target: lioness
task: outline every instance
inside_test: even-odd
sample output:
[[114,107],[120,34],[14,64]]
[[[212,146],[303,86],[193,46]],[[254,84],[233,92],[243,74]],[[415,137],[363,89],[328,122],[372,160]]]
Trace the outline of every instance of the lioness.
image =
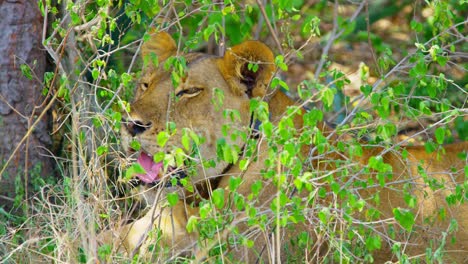
[[[157,199],[145,217],[122,227],[114,236],[114,243],[123,245],[128,252],[147,254],[151,247],[163,245],[174,249],[174,254],[186,250],[200,259],[209,258],[208,250],[217,244],[224,244],[223,253],[237,261],[252,263],[257,260],[276,262],[289,260],[293,261],[319,260],[329,253],[328,248],[345,250],[345,243],[341,246],[326,241],[323,222],[316,217],[318,204],[345,203],[349,197],[340,197],[328,184],[334,176],[341,167],[327,160],[347,161],[344,165],[364,168],[355,174],[337,181],[343,183],[364,182],[358,187],[352,184],[340,188],[356,188],[356,198],[366,202],[366,207],[379,212],[372,218],[361,210],[347,212],[328,212],[328,221],[336,221],[335,231],[337,236],[347,241],[364,240],[368,238],[348,237],[349,233],[342,233],[338,216],[342,215],[343,226],[350,224],[369,227],[374,231],[368,235],[382,237],[372,251],[374,262],[396,261],[401,253],[430,262],[423,254],[438,254],[449,262],[468,263],[468,216],[466,171],[467,157],[459,154],[468,150],[467,142],[444,146],[445,154],[427,153],[423,147],[413,146],[405,147],[406,157],[382,147],[363,147],[361,155],[352,155],[348,152],[330,151],[324,150],[319,157],[312,143],[298,151],[301,163],[308,157],[308,170],[320,172],[321,177],[304,179],[324,187],[325,193],[318,195],[316,190],[303,189],[289,194],[301,198],[304,205],[302,220],[294,228],[280,227],[271,208],[272,201],[278,194],[277,180],[262,176],[270,146],[259,136],[249,136],[248,140],[258,140],[254,157],[241,169],[239,165],[217,160],[217,140],[223,137],[227,145],[237,145],[242,151],[247,138],[226,136],[222,128],[226,124],[240,128],[253,127],[255,122],[250,108],[251,98],[264,98],[269,104],[269,119],[275,125],[295,102],[280,91],[269,93],[268,87],[275,70],[273,52],[259,41],[248,41],[228,49],[224,57],[215,57],[197,53],[186,54],[187,70],[175,88],[170,71],[164,69],[164,61],[177,54],[176,42],[166,33],[157,33],[141,46],[143,57],[158,57],[159,65],[150,62],[144,69],[128,119],[122,127],[122,142],[125,149],[134,152],[129,143],[134,140],[141,142],[138,161],[147,172],[137,176],[146,183],[162,182],[164,174],[176,174],[177,169],[172,168],[163,173],[162,163],[154,163],[152,156],[159,152],[167,152],[171,149],[160,147],[156,139],[159,132],[167,130],[168,122],[174,122],[178,131],[168,139],[166,146],[182,146],[182,128],[188,128],[204,138],[205,142],[199,146],[196,171],[189,177],[199,191],[208,193],[197,196],[207,198],[214,189],[225,189],[226,207],[233,199],[230,195],[231,178],[235,176],[242,179],[236,193],[247,197],[260,179],[263,183],[257,198],[253,200],[257,212],[267,215],[267,226],[247,224],[248,213],[241,210],[232,216],[231,226],[220,227],[219,234],[211,243],[200,243],[197,232],[188,232],[186,228],[189,218],[199,216],[199,200],[180,196],[179,203],[169,208]],[[378,159],[391,166],[392,175],[386,175],[387,183],[372,183],[378,172],[369,163]],[[326,136],[334,147],[341,139],[321,122],[306,128]],[[244,232],[254,243],[253,247],[232,243],[238,232]],[[305,247],[291,241],[304,231],[308,233],[308,243]],[[406,225],[394,220],[400,216],[410,216],[409,222],[416,221],[413,225]],[[300,130],[304,125],[299,111],[294,120],[294,126]],[[225,98],[220,107],[213,102],[220,90]],[[236,118],[226,118],[223,109],[237,110]],[[278,162],[278,174],[284,174],[286,183],[293,182]],[[458,199],[449,206],[445,198],[456,192]],[[148,235],[153,230],[161,230],[156,243]],[[162,198],[171,190],[162,185],[158,189]],[[449,230],[450,219],[455,219],[458,225],[454,230]],[[214,166],[203,166],[210,160],[217,161]],[[410,193],[410,197],[403,197],[403,188]],[[391,245],[399,245],[399,250],[392,252]],[[357,257],[356,261],[366,261]]]

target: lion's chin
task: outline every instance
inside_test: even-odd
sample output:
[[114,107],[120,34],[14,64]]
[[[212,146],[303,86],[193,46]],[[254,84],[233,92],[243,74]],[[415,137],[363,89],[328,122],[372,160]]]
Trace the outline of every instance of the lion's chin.
[[142,151],[139,156],[137,160],[137,161],[144,169],[146,173],[142,174],[136,174],[135,176],[139,178],[142,182],[147,183],[153,183],[159,181],[160,181],[161,177],[160,178],[160,173],[162,173],[163,162],[159,162],[159,163],[154,162],[153,157],[145,152]]

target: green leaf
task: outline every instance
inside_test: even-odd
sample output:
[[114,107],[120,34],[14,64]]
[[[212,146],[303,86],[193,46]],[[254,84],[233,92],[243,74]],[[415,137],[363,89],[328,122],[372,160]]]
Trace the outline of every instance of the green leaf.
[[121,122],[122,118],[122,114],[119,112],[113,112],[111,116],[112,120],[117,123]]
[[237,163],[237,162],[239,158],[239,152],[237,147],[235,146],[231,146],[230,149],[232,158],[231,163]]
[[271,138],[271,137],[273,133],[273,124],[271,122],[267,121],[261,124],[259,128],[267,138]]
[[136,174],[142,174],[146,173],[145,169],[138,163],[134,163],[128,168],[125,174],[125,180],[129,180],[132,179],[135,175]]
[[437,147],[434,142],[430,141],[426,142],[425,141],[424,148],[425,146],[425,151],[428,153],[433,153],[437,148]]
[[239,161],[239,168],[243,171],[245,171],[247,168],[249,164],[248,160],[244,159],[243,159]]
[[380,125],[377,128],[377,134],[382,138],[385,140],[388,140],[392,138],[397,132],[396,125],[392,123],[386,123],[388,124]]
[[421,101],[419,104],[419,110],[424,114],[428,115],[432,115],[432,113],[429,107],[428,106],[428,102],[426,101]]
[[210,25],[206,27],[203,31],[203,39],[206,41],[208,41],[210,37],[216,29],[217,28],[213,25]]
[[415,222],[415,218],[413,213],[407,209],[398,208],[394,208],[393,211],[394,216],[398,223],[404,228],[408,231],[411,231],[412,227],[413,226]]
[[195,231],[196,230],[197,230],[198,221],[197,217],[196,217],[192,215],[192,217],[191,215],[187,222],[186,229],[189,233],[191,233]]
[[444,67],[448,61],[450,59],[444,56],[437,56],[436,59],[437,63],[441,66]]
[[33,78],[32,70],[31,69],[27,64],[21,64],[20,67],[22,73],[27,79],[32,80]]
[[198,146],[200,145],[200,139],[198,135],[194,132],[190,130],[189,132],[190,136],[194,143]]
[[237,193],[234,193],[234,203],[236,207],[236,208],[238,211],[242,211],[245,207],[245,198],[241,195]]
[[250,218],[254,218],[258,217],[257,213],[257,209],[254,207],[249,207],[248,210],[248,215]]
[[369,96],[372,91],[372,89],[373,89],[371,85],[366,84],[366,85],[361,86],[360,89],[361,91],[366,97]]
[[402,158],[406,160],[408,157],[408,153],[407,149],[403,149],[401,153],[402,157]]
[[438,127],[435,131],[435,137],[438,144],[443,144],[444,142],[445,136],[445,132],[446,132],[445,128],[441,127]]
[[46,16],[45,11],[44,4],[46,4],[41,1],[38,1],[37,3],[39,8],[43,18],[44,17]]
[[334,192],[332,193],[338,194],[338,193],[340,190],[340,186],[337,182],[333,181],[330,185],[330,189]]
[[254,182],[251,186],[251,190],[253,195],[256,196],[259,194],[262,188],[262,181],[260,180],[258,180]]
[[414,208],[416,205],[417,201],[416,197],[408,193],[406,193],[404,197],[404,199],[406,203],[409,207],[410,208]]
[[160,147],[164,147],[168,140],[170,136],[169,135],[166,131],[160,131],[162,132],[158,133],[157,138],[157,143]]
[[302,177],[298,177],[300,178],[296,178],[293,183],[294,183],[295,186],[298,191],[301,192],[305,182],[304,182]]
[[319,36],[320,34],[320,26],[319,28],[320,22],[320,18],[311,15],[311,16],[306,17],[306,18],[302,27],[302,32],[307,35]]
[[385,174],[381,172],[380,171],[377,175],[377,180],[378,178],[379,184],[382,187],[386,186],[385,185]]
[[410,75],[413,74],[412,77],[415,77],[420,78],[426,75],[428,69],[427,68],[426,61],[425,63],[424,59],[421,59],[421,60],[417,62],[415,66],[410,70]]
[[167,196],[167,200],[170,206],[170,207],[174,207],[177,203],[179,199],[178,193],[174,192],[172,193],[168,193]]
[[330,223],[328,223],[329,221],[328,220],[330,216],[330,211],[328,207],[324,207],[324,209],[323,207],[319,213],[318,212],[318,217],[323,224],[327,225]]
[[352,144],[354,145],[349,146],[349,153],[350,157],[361,157],[363,154],[363,150],[361,145],[359,144]]
[[211,196],[213,203],[216,207],[216,208],[221,209],[224,207],[224,189],[220,188],[218,188],[212,192],[212,196]]
[[224,17],[225,16],[229,14],[234,12],[235,11],[235,7],[233,5],[229,5],[225,7],[222,9],[222,13]]
[[242,182],[242,178],[241,177],[237,177],[233,176],[231,178],[230,176],[229,183],[229,190],[231,191],[235,191],[239,187]]
[[300,14],[296,14],[294,15],[290,18],[294,21],[298,21],[301,17],[301,15]]
[[77,25],[81,24],[81,20],[80,16],[75,12],[71,11],[69,12],[71,19],[71,21],[73,25]]
[[325,198],[327,195],[327,189],[326,189],[322,187],[320,187],[318,191],[318,194],[320,198]]
[[373,156],[369,158],[368,164],[370,168],[378,170],[380,166],[383,162],[382,156]]
[[132,79],[132,76],[127,73],[123,73],[121,76],[121,81],[125,87],[128,87],[128,85]]
[[381,248],[381,237],[378,235],[371,235],[366,238],[366,248],[370,251],[376,250]]
[[102,145],[98,147],[96,151],[99,156],[100,156],[108,152],[108,147],[106,145]]
[[[271,203],[271,209],[276,212],[277,211],[279,210],[280,213],[280,215],[283,210],[284,206],[286,205],[289,200],[289,199],[286,194],[285,194],[282,192],[274,198]],[[279,208],[278,207],[279,205]]]
[[190,148],[190,138],[187,131],[185,130],[187,129],[184,129],[183,134],[181,140],[181,142],[184,148],[188,151]]
[[233,158],[230,146],[224,141],[221,142],[223,142],[221,146],[221,156],[222,160],[223,160],[229,163],[233,163]]
[[317,109],[313,109],[304,114],[303,118],[304,122],[304,126],[309,126],[313,127],[316,126],[317,122],[321,122],[323,119],[323,113],[321,110]]
[[332,88],[328,88],[328,89],[323,90],[322,97],[323,98],[321,98],[325,106],[329,108],[330,107],[332,106],[335,94],[336,94],[336,90]]
[[412,29],[417,32],[421,32],[423,29],[423,25],[420,23],[414,20],[413,19],[410,23],[410,25],[411,29]]
[[455,120],[455,128],[460,138],[460,139],[468,141],[468,119],[466,122],[462,116],[458,116]]
[[159,163],[159,162],[163,161],[166,155],[164,152],[157,152],[155,155],[154,153],[153,160],[155,163]]
[[287,65],[284,61],[284,57],[282,55],[278,55],[277,57],[276,55],[275,62],[276,66],[278,66],[282,71],[286,71],[288,70],[288,66]]
[[132,140],[130,143],[130,147],[134,150],[136,151],[140,150],[141,146],[141,144],[136,140]]
[[95,67],[92,71],[92,76],[94,80],[98,79],[100,71],[99,73],[99,70],[96,68]]
[[279,78],[278,77],[274,77],[271,83],[271,87],[274,88],[276,88],[278,85],[287,91],[289,91],[289,87],[286,82],[285,82]]
[[209,215],[212,209],[209,203],[205,203],[200,207],[200,211],[199,209],[201,219],[206,219]]
[[380,100],[381,96],[379,93],[372,93],[370,99],[372,104],[374,105],[378,105],[380,104]]
[[184,162],[186,157],[186,155],[182,149],[181,148],[177,148],[174,153],[175,154],[176,166],[176,167],[180,167],[184,166]]
[[175,158],[174,153],[169,154],[165,155],[164,154],[163,165],[164,170],[167,170],[168,167],[171,166],[173,167],[176,166],[175,161],[174,163],[175,159],[174,161]]
[[249,70],[255,73],[256,72],[258,71],[259,67],[259,65],[255,63],[248,63],[248,70]]
[[428,94],[431,98],[435,98],[437,95],[437,86],[431,82],[430,84],[426,86],[426,90]]
[[426,51],[426,49],[423,44],[419,43],[415,43],[415,45],[418,49],[422,51]]
[[[107,244],[105,244],[103,245],[98,247],[98,256],[103,259],[107,259],[107,256],[110,256],[112,249],[111,245]],[[41,2],[40,0],[39,2]]]

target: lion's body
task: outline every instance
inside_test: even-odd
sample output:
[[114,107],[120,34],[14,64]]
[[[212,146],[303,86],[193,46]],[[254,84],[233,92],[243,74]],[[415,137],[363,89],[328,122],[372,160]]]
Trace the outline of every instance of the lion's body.
[[[138,91],[136,100],[131,106],[130,119],[140,125],[137,132],[134,127],[123,127],[122,141],[125,148],[129,148],[129,142],[134,139],[140,141],[143,151],[152,154],[163,151],[156,142],[156,135],[165,129],[167,121],[174,122],[179,130],[189,128],[206,139],[200,150],[200,157],[204,160],[216,159],[216,140],[223,137],[222,126],[233,123],[223,116],[223,111],[215,110],[212,101],[215,96],[213,88],[221,90],[224,95],[223,109],[236,109],[239,113],[239,119],[234,119],[236,128],[248,127],[251,121],[250,98],[264,96],[274,70],[272,53],[266,46],[258,42],[248,42],[233,48],[222,58],[199,55],[188,55],[188,73],[174,89],[169,73],[162,70],[162,66],[158,67],[150,66],[145,69],[142,79],[143,88]],[[361,198],[369,202],[368,206],[376,206],[382,214],[375,221],[375,230],[385,237],[390,226],[396,230],[395,241],[409,241],[408,245],[402,245],[403,251],[411,256],[424,254],[426,248],[437,249],[437,245],[430,245],[429,241],[441,242],[443,232],[447,232],[450,220],[454,218],[458,223],[458,230],[447,237],[445,250],[454,250],[445,255],[450,262],[464,263],[468,261],[468,209],[466,192],[462,191],[463,198],[453,206],[447,206],[446,196],[452,193],[454,185],[466,183],[465,173],[466,159],[457,158],[457,154],[468,150],[467,142],[445,146],[446,153],[442,155],[428,154],[423,147],[406,147],[407,157],[403,159],[401,154],[378,147],[364,147],[362,156],[352,157],[344,153],[331,153],[320,159],[311,159],[310,168],[319,171],[333,171],[337,167],[332,163],[320,162],[329,159],[347,160],[350,165],[365,167],[371,157],[382,156],[384,162],[391,165],[393,169],[392,183],[383,187],[376,181],[374,185],[370,185],[357,191]],[[118,235],[128,252],[132,252],[150,230],[156,227],[161,230],[163,243],[177,250],[187,249],[200,258],[206,257],[206,251],[195,246],[197,238],[195,233],[187,233],[185,226],[189,218],[198,214],[198,206],[188,205],[181,200],[172,209],[164,208],[158,203],[143,218],[123,227]],[[285,259],[293,255],[299,259],[287,240],[300,232],[307,231],[313,239],[307,252],[301,252],[304,258],[317,258],[327,248],[318,226],[313,226],[316,211],[312,208],[304,213],[306,221],[291,230],[284,228],[280,231],[283,248],[276,248],[273,229],[261,231],[255,229],[252,236],[255,245],[251,250],[240,246],[231,249],[236,259],[249,262],[259,257],[267,261],[280,255]],[[267,143],[259,143],[256,157],[244,171],[236,163],[231,166],[223,162],[218,162],[215,167],[209,168],[200,166],[196,175],[191,179],[195,182],[206,181],[217,177],[216,186],[212,182],[207,185],[209,190],[216,188],[229,189],[230,177],[235,176],[242,177],[242,183],[237,191],[247,197],[251,191],[251,185],[258,180],[265,181],[256,203],[258,211],[270,211],[270,204],[277,194],[277,185],[263,179],[261,173],[268,155]],[[418,201],[411,210],[416,216],[415,231],[410,238],[394,220],[393,208],[409,208],[402,192],[405,187]],[[153,52],[159,56],[160,64],[170,56],[176,54],[175,42],[166,34],[160,32],[142,47],[144,55]],[[288,107],[294,104],[287,96],[279,91],[269,96],[270,120],[274,123],[281,119]],[[387,242],[383,240],[381,250],[373,251],[376,263],[397,259],[387,246]],[[421,176],[421,167],[430,178],[442,183],[444,187],[431,189]],[[246,60],[261,63],[257,73],[246,73]],[[316,126],[326,135],[330,135],[330,141],[341,140],[325,125],[320,123]],[[167,145],[181,146],[181,133],[177,133],[169,139]],[[374,175],[370,172],[352,175],[349,180],[367,180]],[[446,219],[427,223],[442,209],[446,210]],[[227,139],[227,144],[245,145],[239,137],[235,140]],[[325,198],[319,198],[324,203],[336,201],[331,193]],[[233,222],[242,222],[246,214],[240,212]],[[372,199],[377,191],[380,195],[380,202],[374,204]],[[219,240],[227,239],[229,231],[221,231]],[[303,122],[299,116],[295,120],[295,125],[300,128]],[[310,193],[303,190],[300,195],[305,199]],[[303,156],[308,157],[310,149],[303,149]],[[317,184],[326,184],[326,180],[315,179]],[[178,100],[171,100],[171,93],[177,95]],[[449,241],[453,235],[456,239],[455,244]],[[357,220],[360,215],[353,215]],[[226,198],[230,197],[227,190]]]
[[[468,148],[467,142],[445,145],[446,155],[428,154],[422,146],[411,146],[405,147],[408,153],[407,159],[403,159],[400,153],[387,152],[381,147],[364,148],[362,157],[357,157],[352,161],[361,166],[366,166],[370,157],[382,155],[384,162],[391,165],[393,169],[393,176],[383,188],[376,182],[372,187],[360,189],[359,193],[364,200],[371,201],[373,195],[379,191],[380,201],[378,208],[381,214],[379,220],[389,220],[394,218],[393,208],[408,208],[403,192],[404,185],[411,185],[411,193],[415,196],[417,203],[413,211],[416,218],[415,231],[410,237],[405,237],[407,233],[394,237],[394,241],[406,241],[411,244],[406,245],[404,252],[409,256],[420,256],[426,253],[426,247],[434,250],[440,245],[443,232],[447,232],[451,219],[456,219],[458,226],[458,231],[448,236],[444,250],[452,253],[446,253],[444,260],[448,263],[468,263],[468,205],[466,195],[462,204],[451,207],[447,206],[446,197],[453,192],[456,184],[463,185],[466,181],[464,169],[468,162],[457,157],[457,153],[467,152]],[[244,175],[244,186],[238,191],[246,197],[251,191],[250,185],[262,177],[259,172],[264,168],[264,161],[267,157],[266,152],[269,147],[262,143],[259,148],[259,159],[247,169]],[[279,93],[270,101],[270,106],[275,108],[270,117],[274,120],[279,120],[293,102],[285,94]],[[263,191],[259,198],[259,206],[268,207],[277,194],[277,187],[270,182],[269,185],[264,186]],[[396,261],[396,258],[387,244],[383,244],[382,249],[373,253],[374,263],[384,263],[391,260]],[[419,164],[428,177],[444,184],[444,188],[432,190],[424,180],[418,170]],[[432,222],[442,208],[447,210],[446,220],[437,219],[433,224],[425,223],[430,217]],[[333,171],[335,166],[325,162],[324,164],[313,164],[315,169],[327,171]],[[384,237],[390,236],[388,228],[389,224],[378,224],[374,225]],[[257,239],[256,245],[261,245],[256,251],[262,250],[264,245],[273,243],[264,241],[264,236],[260,235]],[[227,188],[229,184],[229,177],[223,177],[218,188]],[[285,230],[284,242],[298,233]],[[352,180],[365,180],[369,177],[376,177],[368,174],[362,174]],[[229,175],[238,175],[242,173],[237,167],[230,170]],[[353,159],[346,156],[331,155],[330,159]],[[325,204],[333,202],[330,197],[326,197]],[[290,253],[284,251],[282,258],[286,258]],[[456,243],[449,242],[452,236],[456,238]],[[322,131],[326,131],[327,127],[321,123]],[[391,220],[391,226],[396,220]],[[321,159],[327,160],[327,156]],[[307,229],[312,227],[301,227]]]

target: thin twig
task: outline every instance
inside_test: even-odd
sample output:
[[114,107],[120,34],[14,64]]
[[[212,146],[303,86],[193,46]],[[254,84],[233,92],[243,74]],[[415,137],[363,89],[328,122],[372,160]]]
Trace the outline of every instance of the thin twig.
[[377,60],[373,46],[371,42],[370,33],[371,30],[370,25],[369,12],[368,8],[369,4],[367,1],[365,5],[365,10],[366,14],[365,18],[367,29],[367,37],[368,45],[370,49],[370,52],[372,56],[374,63],[375,67],[378,71],[379,72],[379,76],[382,76],[382,71],[378,65]]
[[267,15],[264,7],[260,0],[256,0],[257,4],[258,5],[268,27],[271,34],[280,53],[283,54],[283,50],[280,42],[277,35],[270,22]]
[[[345,31],[345,29],[343,29],[337,33],[338,27],[339,27],[337,19],[338,19],[338,2],[339,1],[335,0],[334,9],[334,13],[333,28],[328,41],[326,45],[323,50],[320,61],[315,72],[315,77],[317,80],[319,76],[326,61],[330,49],[335,40],[339,38]],[[367,0],[363,1],[362,1],[358,8],[350,18],[349,21],[351,22],[355,20],[367,2]]]
[[[392,75],[403,67],[405,62],[417,52],[415,51],[406,56],[402,59],[387,73],[383,77],[379,79],[373,84],[372,91],[376,91],[380,85]],[[367,98],[362,95],[356,98],[357,103],[353,104],[354,106],[353,110],[337,125],[337,127],[341,126],[345,124],[353,117],[365,100]],[[463,21],[454,25],[435,36],[426,42],[424,45],[427,45],[440,36],[450,30],[466,23],[466,21]],[[338,130],[334,130],[327,136],[327,140],[334,136]],[[317,147],[315,147],[310,151],[315,151]],[[425,56],[430,56],[429,54]]]

